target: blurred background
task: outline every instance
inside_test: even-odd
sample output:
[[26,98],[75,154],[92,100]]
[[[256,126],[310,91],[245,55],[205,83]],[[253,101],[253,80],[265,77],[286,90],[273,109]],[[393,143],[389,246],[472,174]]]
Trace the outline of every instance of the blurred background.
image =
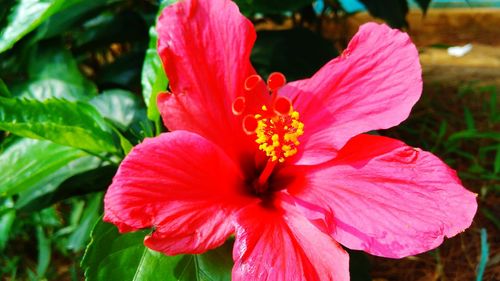
[[[138,263],[130,249],[142,251],[141,237],[118,238],[116,230],[97,224],[87,256],[81,263],[92,229],[101,216],[103,194],[123,157],[133,144],[164,131],[155,103],[156,94],[169,85],[156,54],[156,33],[154,27],[159,10],[176,1],[134,0],[0,0],[0,280],[83,280],[85,274],[89,280],[130,280],[125,277],[102,279],[93,255],[110,264],[109,258],[125,260],[123,253],[129,253],[127,266],[137,269]],[[359,252],[351,252],[351,280],[500,280],[500,97],[500,0],[385,0],[381,1],[359,0],[236,0],[241,12],[254,22],[259,35],[252,54],[253,65],[263,77],[274,71],[282,71],[290,81],[309,77],[325,63],[340,54],[361,24],[371,21],[383,22],[408,32],[419,50],[423,69],[424,91],[410,118],[398,127],[377,133],[400,139],[413,146],[432,151],[457,171],[465,186],[478,194],[479,209],[472,227],[430,252],[397,260],[373,257]],[[96,247],[107,247],[101,241],[104,236],[111,240],[129,241],[119,251],[94,253]]]

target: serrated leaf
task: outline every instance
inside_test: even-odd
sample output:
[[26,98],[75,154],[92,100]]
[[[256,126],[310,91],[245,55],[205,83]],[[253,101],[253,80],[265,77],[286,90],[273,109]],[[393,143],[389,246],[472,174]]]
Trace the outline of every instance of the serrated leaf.
[[66,1],[62,0],[19,0],[15,6],[11,9],[9,14],[7,17],[7,24],[4,28],[0,30],[0,53],[9,49],[26,34],[34,29],[50,16],[61,9],[62,5]]
[[93,107],[88,104],[81,102],[72,102],[56,99],[48,99],[42,102],[37,100],[6,98],[0,97],[0,129],[12,132],[14,134],[30,138],[50,140],[56,143],[96,152],[119,152],[119,147],[115,142],[112,128],[99,114]]
[[87,249],[82,263],[87,281],[113,281],[132,280],[136,281],[157,280],[202,281],[230,281],[232,264],[231,253],[231,247],[229,243],[215,250],[210,251],[202,255],[187,255],[167,256],[149,249],[143,245],[143,240],[148,231],[142,231],[124,234],[119,234],[115,226],[99,221],[92,232],[92,240]]

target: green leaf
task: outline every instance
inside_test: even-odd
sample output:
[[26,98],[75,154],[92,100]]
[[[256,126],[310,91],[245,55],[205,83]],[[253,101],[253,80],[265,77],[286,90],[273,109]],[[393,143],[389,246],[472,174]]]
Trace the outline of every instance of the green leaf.
[[[39,198],[44,196],[57,190],[64,181],[73,176],[96,168],[103,165],[103,161],[96,157],[88,155],[74,160],[61,167],[56,171],[42,178],[40,174],[38,178],[40,180],[25,190],[19,193],[19,197],[16,202],[16,208],[19,209],[29,206],[31,209],[36,206],[31,206],[33,202]],[[54,161],[53,159],[49,159],[44,163],[47,165]],[[29,157],[29,155],[25,155],[25,157]]]
[[90,101],[90,102],[101,114],[105,118],[116,126],[121,132],[116,132],[119,137],[120,143],[123,150],[126,154],[131,150],[133,146],[128,139],[132,140],[133,142],[137,143],[147,136],[151,136],[152,127],[151,123],[147,118],[143,102],[135,95],[131,92],[119,89],[115,89],[105,91],[101,94]]
[[100,7],[120,1],[121,0],[95,0],[91,1],[81,0],[66,0],[60,10],[43,22],[44,23],[37,28],[36,39],[44,39],[56,36],[76,25],[88,14]]
[[104,190],[111,184],[113,176],[116,174],[117,167],[112,165],[104,166],[77,174],[67,179],[63,182],[52,192],[47,193],[34,199],[27,204],[21,206],[19,200],[15,206],[23,212],[33,212],[41,210],[50,206],[55,203],[71,197],[77,196]]
[[167,90],[168,81],[159,56],[156,49],[157,35],[155,28],[151,27],[149,32],[150,36],[150,43],[147,51],[142,70],[141,79],[143,97],[147,107],[147,115],[149,119],[155,121],[159,119],[159,113],[156,101],[157,95],[161,92]]
[[496,151],[494,163],[494,173],[496,174],[500,172],[500,145],[498,145],[498,147]]
[[44,100],[50,98],[62,98],[73,101],[80,100],[87,100],[97,95],[97,87],[81,73],[75,60],[70,52],[66,49],[58,45],[50,45],[42,44],[30,55],[28,71],[29,80],[13,86],[13,92],[15,96],[20,97],[33,98],[39,100]]
[[0,81],[0,96],[6,97],[10,97],[12,96],[7,86],[1,78]]
[[363,0],[359,0],[363,3],[370,13],[372,15],[379,18],[384,19],[387,23],[393,27],[399,28],[408,26],[406,19],[406,15],[408,12],[408,5],[407,0],[393,0],[379,1]]
[[[147,36],[148,28],[144,20],[139,13],[133,12],[130,8],[121,12],[111,11],[102,12],[82,24],[81,28],[73,33],[75,46],[82,50],[98,50],[101,48],[108,48],[110,44],[128,42],[142,50],[146,48],[148,38]],[[141,64],[144,55],[142,51]]]
[[49,266],[51,257],[51,246],[50,240],[46,235],[42,226],[38,225],[36,228],[36,235],[38,243],[38,261],[37,268],[36,272],[39,279],[44,279],[43,278]]
[[464,108],[464,112],[466,127],[467,125],[467,130],[474,131],[476,130],[475,125],[474,117],[473,117],[472,113],[468,108]]
[[103,92],[99,95],[91,100],[90,102],[102,116],[110,121],[118,128],[123,131],[125,131],[131,126],[134,121],[138,121],[144,119],[146,114],[140,99],[131,92],[119,89],[111,89]]
[[75,167],[74,161],[83,157],[90,157],[85,152],[69,147],[56,144],[48,141],[43,141],[23,138],[8,146],[0,155],[0,183],[0,196],[8,196],[19,193],[34,187],[33,192],[40,192],[36,189],[49,185],[57,184],[61,177],[64,177],[65,173],[60,172],[62,168],[66,173]]
[[92,232],[92,240],[87,249],[82,263],[87,281],[95,281],[132,280],[136,281],[147,280],[212,281],[230,281],[232,264],[230,243],[201,255],[187,255],[167,256],[149,249],[143,245],[144,237],[149,231],[142,231],[120,235],[115,226],[99,221]]
[[86,202],[86,206],[83,213],[79,223],[75,226],[75,230],[68,239],[67,248],[72,250],[77,251],[81,250],[86,244],[89,241],[91,232],[96,220],[100,217],[103,194],[99,193]]
[[62,0],[19,0],[15,6],[11,10],[7,18],[7,24],[4,28],[0,30],[0,53],[9,49],[26,34],[34,29],[50,16],[62,8],[62,4],[66,1]]
[[72,102],[56,99],[48,99],[43,102],[35,100],[23,99],[12,99],[0,97],[0,129],[12,132],[14,134],[30,138],[51,140],[56,143],[96,152],[118,152],[120,147],[115,144],[112,128],[99,114],[93,107],[88,104],[81,102]]
[[465,139],[474,139],[472,138],[487,139],[500,140],[500,132],[480,132],[468,130],[463,130],[465,131],[460,131],[453,134],[449,136],[448,141],[453,141]]
[[[9,239],[12,226],[16,217],[16,212],[14,208],[13,209],[14,204],[12,198],[7,198],[0,201],[0,253],[3,251]],[[2,272],[0,269],[0,273]]]

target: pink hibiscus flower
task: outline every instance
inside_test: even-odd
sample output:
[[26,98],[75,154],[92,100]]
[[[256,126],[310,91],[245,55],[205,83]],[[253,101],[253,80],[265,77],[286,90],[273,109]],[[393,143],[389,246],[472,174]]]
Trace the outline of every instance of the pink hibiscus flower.
[[153,227],[155,231],[145,239],[145,246],[169,255],[202,253],[222,245],[230,235],[235,235],[233,280],[349,280],[348,255],[340,245],[380,256],[396,258],[424,252],[440,245],[445,237],[454,236],[470,225],[477,208],[475,195],[463,188],[455,172],[434,155],[390,138],[364,134],[368,131],[392,127],[403,121],[419,98],[422,89],[421,72],[417,51],[407,35],[384,25],[364,24],[342,55],[328,63],[311,78],[286,84],[282,74],[271,74],[266,84],[256,73],[248,59],[256,36],[252,23],[240,14],[236,5],[228,0],[186,0],[165,8],[158,22],[159,52],[170,80],[171,93],[160,94],[158,102],[164,122],[171,132],[148,139],[134,148],[122,163],[105,197],[105,220],[116,224],[121,232]]

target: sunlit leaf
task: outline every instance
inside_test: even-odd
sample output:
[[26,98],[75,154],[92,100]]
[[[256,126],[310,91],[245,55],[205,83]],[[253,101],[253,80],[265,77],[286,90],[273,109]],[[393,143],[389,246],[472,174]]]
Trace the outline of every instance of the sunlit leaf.
[[[32,209],[36,208],[34,201],[51,193],[58,189],[63,182],[73,176],[96,168],[102,165],[104,165],[102,160],[94,156],[86,155],[69,162],[68,162],[57,170],[49,174],[43,175],[38,174],[36,177],[39,181],[36,182],[23,191],[19,193],[19,196],[16,202],[16,208],[19,209],[28,206]],[[41,159],[46,161],[39,164],[40,165],[47,165],[54,161],[54,159]],[[28,158],[29,154],[24,156]],[[36,158],[32,160],[41,160]]]
[[[40,189],[47,185],[52,186],[57,186],[57,182],[62,182],[66,174],[74,169],[76,174],[79,168],[75,163],[76,159],[92,157],[80,150],[46,141],[22,138],[18,140],[5,149],[0,155],[0,183],[0,194],[3,196],[8,196],[19,193],[34,187],[33,192],[40,192]],[[64,167],[64,171],[60,170]]]
[[48,99],[42,102],[36,100],[22,99],[12,99],[0,97],[0,129],[12,132],[14,134],[30,138],[51,140],[56,143],[96,152],[118,152],[120,147],[116,145],[112,129],[92,106],[81,102],[72,102],[56,99]]
[[9,14],[7,17],[7,24],[4,28],[0,30],[0,53],[9,49],[26,34],[34,29],[54,13],[60,10],[65,1],[66,0],[19,0],[15,6],[11,9]]
[[166,90],[168,84],[168,80],[165,73],[159,56],[156,49],[157,35],[155,28],[151,27],[149,34],[150,34],[150,42],[143,65],[141,79],[143,98],[148,108],[147,113],[149,119],[156,120],[159,118],[159,113],[156,102],[157,95],[161,92]]

